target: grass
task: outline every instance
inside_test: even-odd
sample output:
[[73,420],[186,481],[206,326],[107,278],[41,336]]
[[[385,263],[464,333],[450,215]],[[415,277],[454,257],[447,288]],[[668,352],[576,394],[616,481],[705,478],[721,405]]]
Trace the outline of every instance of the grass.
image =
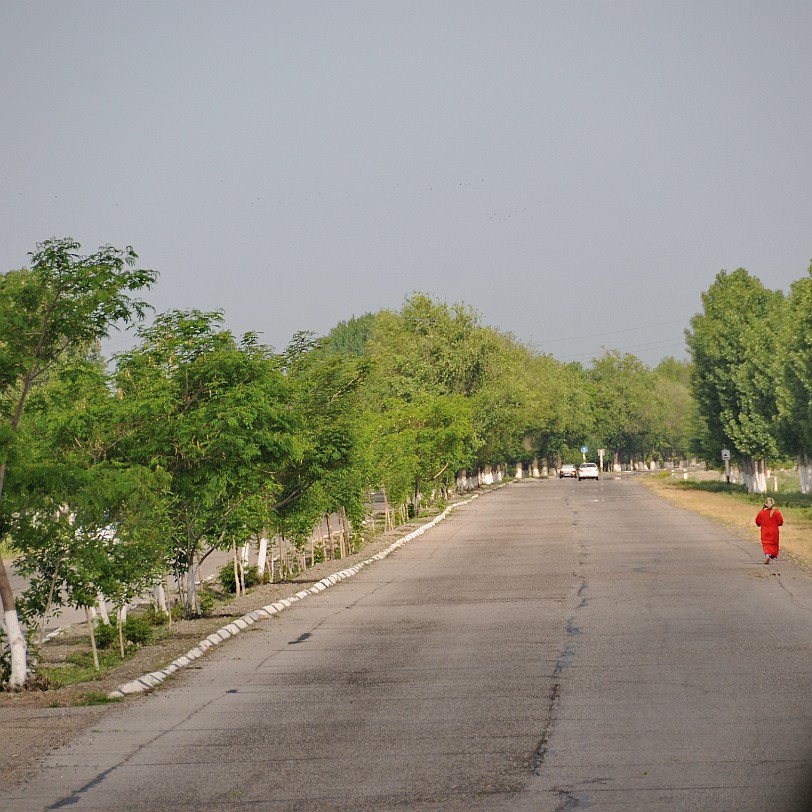
[[[123,662],[118,651],[114,649],[98,651],[100,670],[95,669],[88,639],[87,644],[87,651],[75,651],[69,654],[63,662],[57,663],[45,664],[39,669],[39,673],[46,679],[50,685],[57,687],[66,687],[82,683],[90,682],[102,678],[108,670],[118,667]],[[125,649],[125,660],[129,657]]]

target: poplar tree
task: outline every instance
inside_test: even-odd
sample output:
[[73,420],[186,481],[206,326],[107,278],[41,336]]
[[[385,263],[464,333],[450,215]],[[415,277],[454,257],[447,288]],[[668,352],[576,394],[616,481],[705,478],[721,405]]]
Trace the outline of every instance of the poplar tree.
[[776,357],[776,376],[779,424],[783,448],[789,455],[797,456],[800,476],[800,488],[803,493],[812,493],[812,263],[807,276],[795,282],[791,287],[781,324]]
[[766,463],[780,456],[777,434],[776,365],[775,353],[777,333],[784,303],[783,294],[765,288],[759,280],[740,267],[734,272],[721,271],[709,289],[702,295],[703,311],[692,318],[690,330],[686,332],[687,344],[693,360],[691,385],[704,428],[705,444],[703,450],[706,459],[719,460],[723,448],[730,449],[733,458],[739,462],[748,490],[764,492],[766,488]]

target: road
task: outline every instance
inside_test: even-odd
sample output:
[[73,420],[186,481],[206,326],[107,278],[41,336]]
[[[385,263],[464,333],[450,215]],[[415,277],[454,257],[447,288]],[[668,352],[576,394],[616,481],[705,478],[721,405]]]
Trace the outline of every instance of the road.
[[52,754],[32,783],[0,796],[0,809],[143,810],[465,810],[559,812],[563,810],[809,812],[812,763],[812,577],[786,561],[774,570],[762,565],[759,547],[700,517],[677,510],[633,481],[606,479],[597,482],[521,481],[479,498],[385,560],[238,636],[153,695],[130,701],[70,746]]

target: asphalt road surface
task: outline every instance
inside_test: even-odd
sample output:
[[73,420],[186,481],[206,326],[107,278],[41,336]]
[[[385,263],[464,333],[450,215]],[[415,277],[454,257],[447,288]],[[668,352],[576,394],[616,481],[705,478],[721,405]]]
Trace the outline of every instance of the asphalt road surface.
[[523,481],[482,496],[388,558],[229,641],[153,695],[129,701],[73,744],[52,754],[32,782],[0,796],[2,810],[466,810],[556,812],[565,810],[775,812],[808,812],[812,807],[812,577],[787,561],[775,569],[763,565],[759,547],[698,516],[676,510],[635,483],[605,478],[599,482]]

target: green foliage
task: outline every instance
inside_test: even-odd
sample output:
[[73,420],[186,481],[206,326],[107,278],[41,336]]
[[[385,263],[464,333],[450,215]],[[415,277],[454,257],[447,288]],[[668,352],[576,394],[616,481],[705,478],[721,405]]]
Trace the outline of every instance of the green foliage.
[[[155,628],[148,618],[137,615],[130,615],[122,626],[122,632],[126,646],[142,646],[151,643],[155,634]],[[98,621],[95,627],[96,646],[101,649],[115,648],[118,644],[118,627],[114,624],[108,624]]]
[[341,321],[331,330],[324,342],[324,348],[328,353],[349,356],[362,357],[367,354],[367,343],[371,334],[376,318],[374,314],[366,314],[360,317],[354,317],[348,321]]
[[781,324],[776,355],[780,362],[776,376],[776,394],[778,410],[779,434],[784,452],[793,455],[804,454],[812,457],[812,340],[812,262],[806,276],[795,282],[791,287],[785,314]]
[[775,338],[782,315],[784,300],[781,293],[768,290],[745,270],[741,268],[732,273],[721,271],[708,291],[703,294],[703,312],[693,317],[686,339],[693,358],[692,388],[703,427],[704,457],[718,460],[722,448],[728,447],[737,459],[775,459],[780,455],[776,427],[777,408],[775,392]]
[[665,419],[666,404],[659,393],[655,374],[633,355],[607,352],[603,357],[595,361],[589,375],[592,385],[592,407],[598,435],[595,439],[605,447],[629,458],[642,459],[654,449],[660,447]]
[[[281,362],[250,333],[239,342],[221,326],[222,314],[175,311],[159,316],[152,327],[140,331],[141,346],[118,357],[117,379],[120,422],[127,428],[116,449],[127,459],[169,476],[165,502],[173,566],[180,576],[192,565],[206,545],[227,547],[241,543],[267,523],[275,495],[281,490],[279,472],[300,455],[288,385],[281,369]],[[187,595],[187,613],[196,614],[199,610],[195,595]]]
[[[151,285],[157,277],[153,271],[134,269],[136,255],[132,248],[121,250],[107,246],[88,256],[79,255],[79,244],[69,238],[49,240],[38,245],[32,255],[31,268],[0,274],[0,518],[3,534],[7,533],[7,518],[22,510],[30,520],[36,509],[26,502],[26,487],[18,487],[14,494],[18,506],[11,512],[6,504],[6,477],[20,460],[28,460],[32,455],[26,432],[20,430],[26,402],[36,387],[46,382],[53,367],[71,353],[87,351],[95,342],[106,336],[116,322],[130,323],[143,317],[147,305],[132,294]],[[15,610],[15,599],[5,576],[2,586],[4,610]],[[10,675],[14,686],[21,685],[25,677],[22,672]]]
[[141,615],[145,621],[154,627],[160,627],[168,625],[169,620],[168,615],[153,604],[147,604],[141,612]]
[[[229,562],[222,567],[218,573],[218,582],[224,591],[228,593],[236,593],[236,583],[233,562]],[[262,584],[257,565],[249,565],[244,568],[244,577],[245,587],[250,588]]]

